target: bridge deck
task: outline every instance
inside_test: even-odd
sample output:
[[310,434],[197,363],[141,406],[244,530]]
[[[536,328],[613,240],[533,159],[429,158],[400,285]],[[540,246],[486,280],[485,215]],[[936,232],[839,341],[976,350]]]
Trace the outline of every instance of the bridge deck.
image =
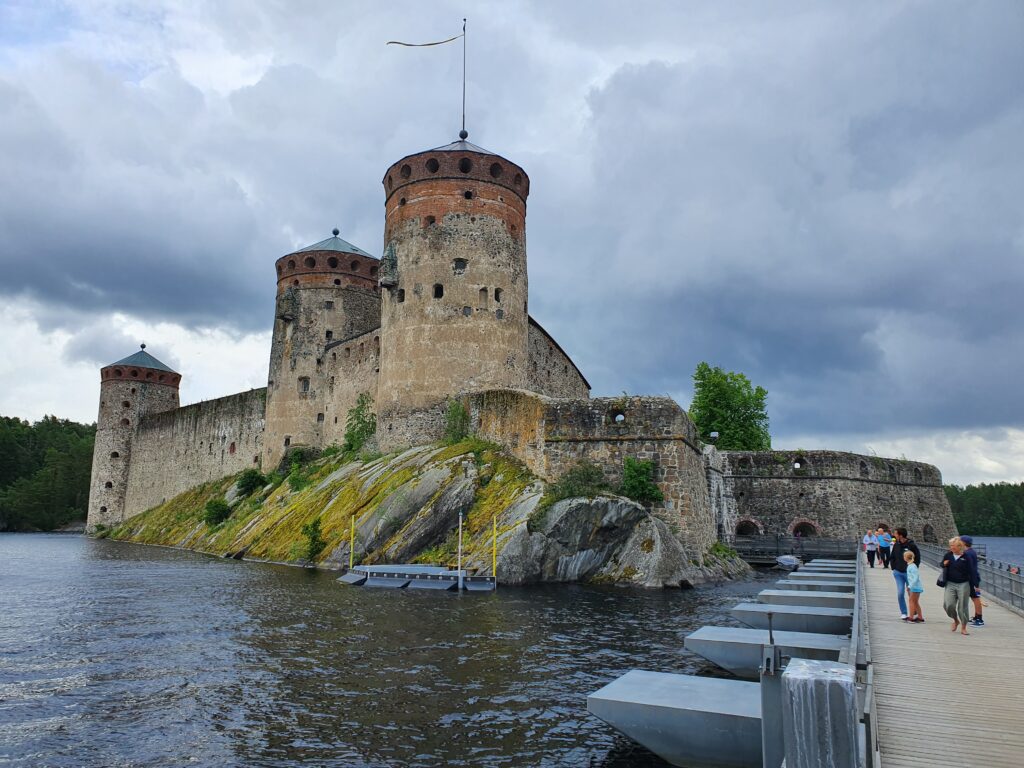
[[986,627],[969,627],[969,637],[950,632],[951,623],[942,608],[942,589],[935,585],[938,569],[925,565],[920,569],[924,588],[922,603],[926,624],[907,624],[900,619],[891,571],[865,568],[870,647],[874,668],[875,696],[882,765],[904,768],[931,767],[1020,768],[1024,763],[1024,618],[989,601],[984,610]]

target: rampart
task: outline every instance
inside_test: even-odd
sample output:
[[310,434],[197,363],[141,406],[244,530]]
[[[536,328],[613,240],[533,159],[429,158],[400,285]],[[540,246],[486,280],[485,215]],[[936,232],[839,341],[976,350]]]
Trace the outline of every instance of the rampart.
[[654,462],[655,480],[665,499],[652,505],[652,512],[662,518],[687,546],[698,552],[707,550],[716,540],[716,519],[710,503],[704,462],[693,423],[671,398],[634,397],[558,400],[519,390],[496,390],[463,396],[476,434],[498,443],[522,460],[535,473],[552,482],[581,459],[600,465],[610,483],[617,484],[622,481],[623,463],[627,457]]
[[938,468],[925,463],[830,451],[772,451],[768,452],[723,452],[727,465],[724,477],[726,492],[734,498],[736,509],[733,528],[723,531],[728,537],[736,534],[791,535],[799,530],[800,534],[859,540],[866,530],[884,524],[892,527],[906,527],[913,538],[928,542],[944,541],[957,532]]
[[571,359],[557,343],[534,319],[530,316],[528,331],[528,356],[529,360],[528,379],[528,388],[549,397],[560,398],[588,398],[590,391],[590,385]]
[[266,389],[258,389],[143,417],[134,436],[125,503],[125,518],[139,513],[199,484],[253,467],[259,469],[262,450]]

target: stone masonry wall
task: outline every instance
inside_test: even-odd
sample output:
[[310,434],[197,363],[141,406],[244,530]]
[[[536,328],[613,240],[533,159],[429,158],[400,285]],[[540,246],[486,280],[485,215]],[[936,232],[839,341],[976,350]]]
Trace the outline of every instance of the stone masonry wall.
[[942,485],[941,472],[935,467],[924,463],[829,451],[772,451],[768,452],[724,452],[728,465],[725,478],[726,489],[736,502],[736,516],[733,528],[725,532],[731,538],[737,525],[753,523],[762,533],[791,535],[799,524],[819,536],[860,540],[866,530],[884,523],[892,528],[905,526],[913,538],[922,541],[943,541],[956,534],[956,527]]
[[367,333],[329,345],[323,357],[326,376],[326,388],[324,409],[323,446],[343,444],[348,413],[355,405],[360,393],[369,393],[376,403],[380,354],[380,341],[379,328]]
[[716,541],[716,522],[709,498],[704,461],[692,422],[671,398],[635,397],[557,400],[519,391],[491,391],[465,396],[473,427],[480,436],[500,443],[546,480],[554,480],[582,459],[599,464],[612,484],[621,483],[624,459],[628,457],[655,462],[655,481],[665,497],[664,501],[652,505],[652,512],[664,520],[686,546],[697,552],[704,552]]
[[133,439],[131,462],[128,473],[125,518],[137,514],[199,484],[235,473],[251,467],[259,469],[263,445],[265,389],[258,389],[143,417]]
[[531,317],[529,321],[528,338],[528,355],[529,359],[528,380],[527,388],[549,397],[572,398],[589,398],[590,386],[570,358],[547,332]]

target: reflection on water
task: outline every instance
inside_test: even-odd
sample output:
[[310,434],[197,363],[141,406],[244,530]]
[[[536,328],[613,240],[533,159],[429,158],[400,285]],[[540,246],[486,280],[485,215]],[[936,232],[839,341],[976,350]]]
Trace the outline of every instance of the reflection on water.
[[191,553],[69,536],[2,534],[0,548],[0,762],[18,766],[172,766],[185,765],[290,766],[649,766],[663,763],[586,713],[585,696],[632,667],[681,672],[708,671],[700,660],[681,650],[684,635],[706,623],[733,624],[726,612],[740,598],[755,594],[763,585],[755,582],[684,592],[553,586],[468,595],[350,588],[335,583],[333,574],[211,558]]

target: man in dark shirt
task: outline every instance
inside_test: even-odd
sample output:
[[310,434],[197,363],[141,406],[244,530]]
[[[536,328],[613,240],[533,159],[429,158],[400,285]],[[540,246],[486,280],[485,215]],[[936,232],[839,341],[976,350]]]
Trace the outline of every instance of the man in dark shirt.
[[[961,539],[966,548],[964,554],[971,566],[973,573],[973,583],[980,586],[980,575],[978,567],[978,558],[977,554],[973,549],[973,540],[971,536],[962,534]],[[984,626],[981,595],[980,590],[976,585],[971,593],[971,597],[975,612],[975,617],[969,622],[974,626]]]
[[904,551],[913,551],[915,565],[920,565],[921,555],[916,543],[908,537],[907,528],[896,528],[890,559],[890,566],[896,583],[898,603],[902,620],[907,621],[906,589],[907,585],[906,569],[908,564],[904,559]]

